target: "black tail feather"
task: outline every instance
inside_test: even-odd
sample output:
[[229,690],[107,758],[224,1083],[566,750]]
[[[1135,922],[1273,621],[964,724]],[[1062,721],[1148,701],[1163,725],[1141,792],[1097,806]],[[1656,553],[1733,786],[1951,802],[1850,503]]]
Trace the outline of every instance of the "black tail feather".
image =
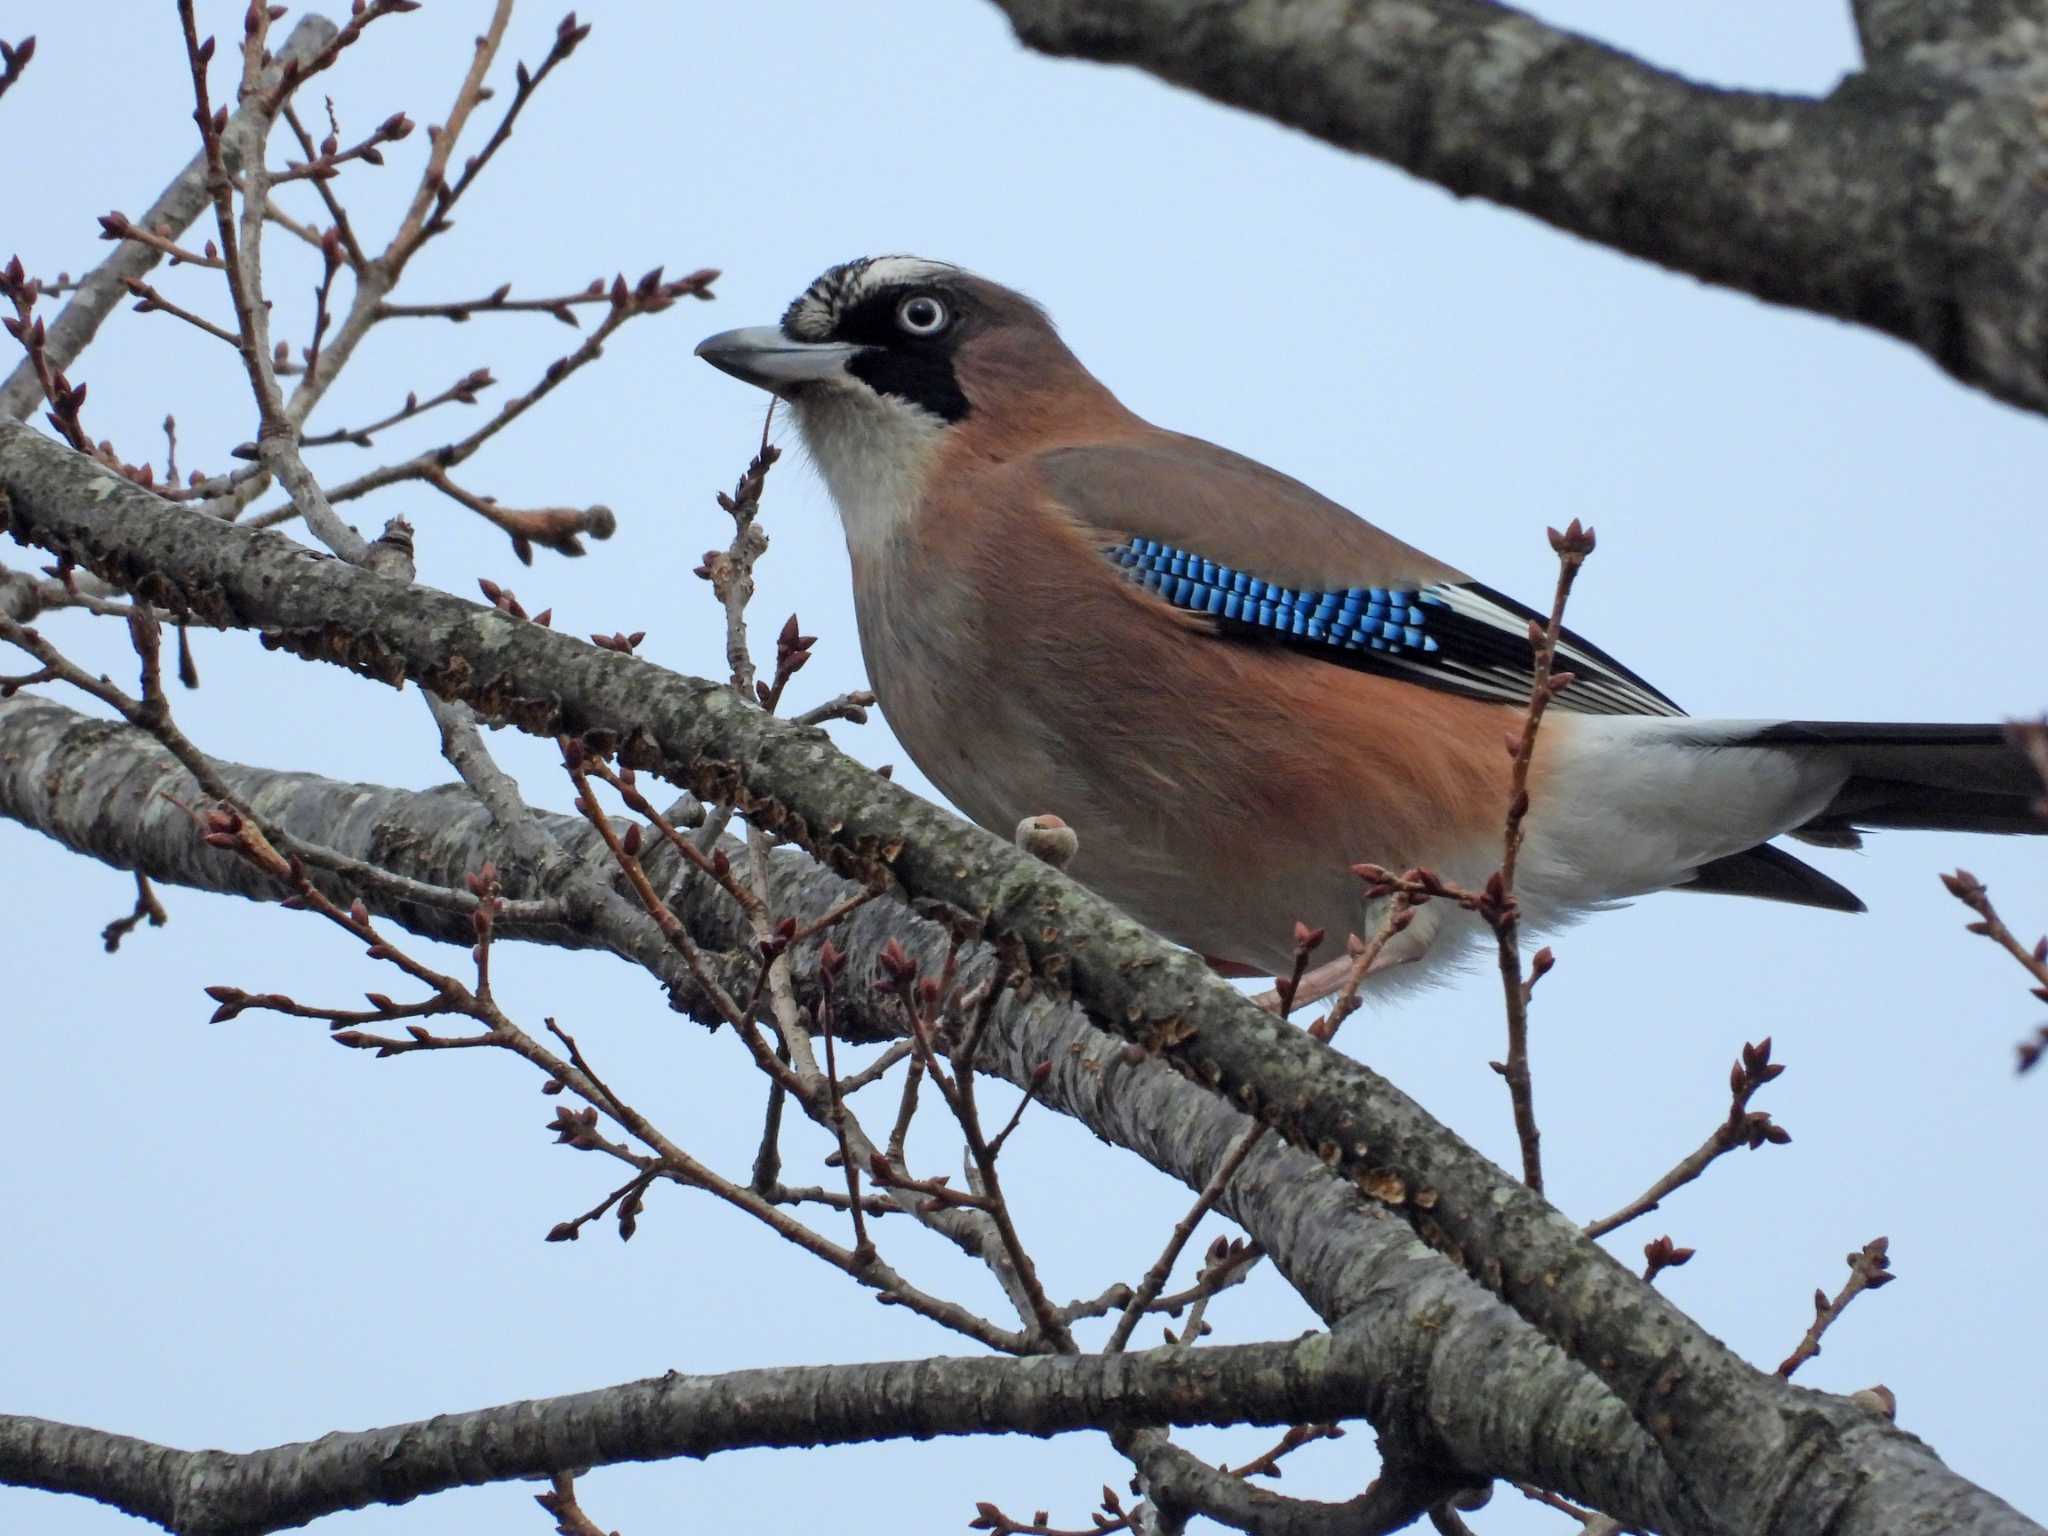
[[1898,724],[1855,722],[1787,722],[1758,731],[1753,741],[1789,747],[1809,746],[1845,757],[1851,774],[1823,813],[1791,834],[1826,846],[1854,846],[1858,829],[1893,828],[2011,834],[2048,834],[2048,820],[2040,812],[2045,787],[2029,759],[1998,725]]
[[1865,912],[1865,904],[1852,892],[1828,876],[1774,845],[1765,844],[1702,864],[1691,881],[1677,889],[1707,893],[1737,895],[1851,913]]

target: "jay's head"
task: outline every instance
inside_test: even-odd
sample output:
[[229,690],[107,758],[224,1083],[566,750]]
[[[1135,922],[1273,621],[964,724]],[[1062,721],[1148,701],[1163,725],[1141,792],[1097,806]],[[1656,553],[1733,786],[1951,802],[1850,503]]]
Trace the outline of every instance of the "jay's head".
[[789,401],[804,439],[830,480],[853,460],[907,462],[965,424],[1002,437],[1076,408],[1120,409],[1066,349],[1043,311],[1027,297],[948,264],[905,255],[854,260],[828,269],[788,306],[778,326],[735,329],[706,338],[695,351],[713,366]]

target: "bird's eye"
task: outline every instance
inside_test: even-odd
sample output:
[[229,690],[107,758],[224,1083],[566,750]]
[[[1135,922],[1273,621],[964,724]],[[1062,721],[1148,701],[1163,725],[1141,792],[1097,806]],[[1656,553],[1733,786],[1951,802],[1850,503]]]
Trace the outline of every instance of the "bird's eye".
[[945,328],[950,317],[946,305],[930,294],[917,294],[905,299],[898,307],[896,317],[899,329],[914,336],[925,337],[935,335]]

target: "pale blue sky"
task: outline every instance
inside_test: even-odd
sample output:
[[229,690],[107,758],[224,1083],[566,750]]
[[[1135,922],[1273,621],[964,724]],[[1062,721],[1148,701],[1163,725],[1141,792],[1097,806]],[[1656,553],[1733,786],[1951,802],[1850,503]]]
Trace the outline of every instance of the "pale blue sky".
[[[514,503],[609,503],[621,530],[584,559],[519,568],[500,537],[432,494],[397,493],[360,509],[370,526],[403,509],[419,527],[421,577],[467,596],[489,575],[572,631],[646,629],[645,655],[700,674],[720,668],[719,620],[688,568],[726,533],[711,496],[745,465],[761,399],[688,355],[705,332],[768,320],[824,265],[895,250],[962,262],[1043,300],[1080,356],[1144,415],[1262,458],[1505,590],[1539,600],[1553,579],[1543,526],[1582,516],[1602,537],[1572,610],[1574,625],[1701,714],[1967,720],[2041,710],[2044,424],[1963,389],[1896,343],[1678,279],[1129,73],[1026,56],[987,4],[665,6],[601,0],[578,9],[596,28],[408,283],[413,299],[564,290],[616,269],[723,267],[718,299],[633,325],[605,359],[465,470],[464,483]],[[172,925],[102,956],[97,930],[127,904],[126,879],[0,825],[11,1150],[0,1164],[0,1406],[193,1446],[248,1447],[652,1374],[963,1349],[689,1194],[657,1193],[633,1243],[539,1241],[606,1188],[607,1170],[550,1145],[530,1071],[473,1053],[378,1064],[328,1047],[315,1027],[253,1017],[209,1029],[201,986],[220,981],[335,1000],[390,981],[314,919],[169,890]],[[2041,1455],[2038,1180],[2048,1079],[2013,1081],[2010,1044],[2040,1019],[2011,963],[1967,935],[1935,872],[1967,863],[2029,933],[2048,922],[2043,846],[1897,834],[1821,862],[1871,904],[1864,918],[1666,895],[1565,934],[1536,1006],[1536,1072],[1553,1196],[1577,1217],[1604,1215],[1698,1141],[1725,1109],[1725,1071],[1742,1041],[1770,1033],[1790,1071],[1759,1100],[1793,1130],[1792,1146],[1733,1158],[1614,1244],[1627,1259],[1660,1230],[1701,1252],[1665,1286],[1709,1327],[1768,1368],[1793,1345],[1851,1248],[1888,1233],[1900,1283],[1857,1304],[1801,1380],[1840,1391],[1887,1381],[1906,1427],[2020,1507],[2048,1514]],[[38,58],[0,110],[18,152],[0,170],[0,248],[45,273],[97,261],[96,215],[140,211],[190,152],[189,100],[170,6],[15,2],[0,32],[39,34]],[[1127,1475],[1105,1442],[1078,1436],[736,1457],[593,1474],[586,1501],[607,1530],[961,1529],[981,1497],[1079,1525],[1099,1485]],[[219,756],[417,786],[449,778],[420,703],[219,635],[198,638],[205,688],[176,702],[189,733]],[[750,1158],[759,1111],[735,1046],[671,1015],[645,978],[605,961],[517,949],[499,957],[499,988],[529,1020],[556,1013],[639,1102],[728,1167]],[[1013,1157],[1021,1221],[1063,1296],[1142,1271],[1186,1196],[1057,1116],[1031,1115]],[[121,314],[81,364],[91,429],[139,457],[175,410],[185,463],[218,467],[253,425],[229,352],[164,318]],[[1731,84],[1822,91],[1854,61],[1845,7],[1583,4],[1544,13],[1691,74]],[[1495,979],[1485,972],[1354,1020],[1344,1041],[1497,1160],[1511,1160]],[[796,691],[806,701],[861,683],[841,542],[817,479],[793,455],[770,479],[758,615],[770,631],[794,607],[822,642]],[[368,344],[315,427],[369,420],[483,362],[517,388],[572,340],[548,320],[389,327]],[[379,26],[326,87],[356,133],[395,110],[438,121],[487,7],[440,0]],[[495,1488],[327,1521],[347,1536],[545,1529],[524,1488]],[[1314,1320],[1268,1276],[1212,1312],[1222,1340],[1289,1336]],[[133,1528],[84,1502],[0,1491],[0,1529],[94,1536]],[[380,229],[424,151],[424,135],[341,183],[366,233]],[[1291,1461],[1284,1491],[1343,1498],[1361,1485],[1369,1435]],[[277,333],[304,335],[311,275],[272,238]],[[445,418],[321,460],[345,474],[467,426]],[[567,799],[540,744],[498,736],[505,761],[544,804]],[[901,1262],[986,1301],[991,1287],[905,1234]],[[1506,1493],[1474,1523],[1489,1533],[1568,1529]],[[915,781],[881,723],[839,734],[849,750]],[[512,53],[536,60],[558,16],[534,7],[515,21]],[[181,270],[166,292],[217,314],[210,278]],[[49,630],[124,673],[123,655],[61,620]],[[1237,1461],[1271,1436],[1189,1437]],[[242,6],[205,0],[203,22],[232,40]]]

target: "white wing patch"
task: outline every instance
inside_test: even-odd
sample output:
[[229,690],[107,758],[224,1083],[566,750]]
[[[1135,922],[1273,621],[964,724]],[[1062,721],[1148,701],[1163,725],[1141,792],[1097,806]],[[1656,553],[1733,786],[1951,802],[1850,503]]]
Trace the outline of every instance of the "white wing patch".
[[[1460,618],[1495,632],[1512,647],[1498,659],[1484,654],[1488,648],[1455,646],[1452,635],[1439,635],[1441,650],[1411,664],[1417,672],[1435,671],[1453,676],[1473,692],[1513,703],[1527,702],[1532,681],[1526,654],[1531,613],[1475,585],[1437,584],[1423,590]],[[1554,670],[1573,673],[1576,681],[1554,700],[1554,707],[1588,714],[1682,716],[1684,712],[1676,704],[1609,657],[1567,630],[1558,642]]]

